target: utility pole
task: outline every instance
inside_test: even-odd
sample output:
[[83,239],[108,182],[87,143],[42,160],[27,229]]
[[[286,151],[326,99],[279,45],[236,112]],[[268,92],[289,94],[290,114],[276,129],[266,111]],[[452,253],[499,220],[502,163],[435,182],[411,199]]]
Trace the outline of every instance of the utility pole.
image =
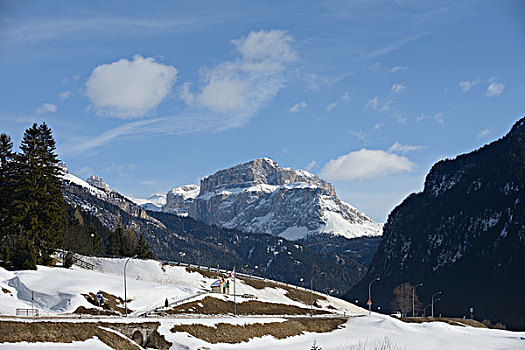
[[233,274],[234,290],[234,316],[236,316],[236,275],[235,266],[233,269]]
[[436,292],[432,297],[432,301],[431,306],[432,304],[432,309],[431,313],[432,319],[434,316],[434,297],[437,295],[443,293],[440,291],[438,292]]
[[412,309],[413,313],[412,311],[412,317],[415,317],[415,292],[416,288],[423,285],[423,283],[421,283],[413,287],[412,292],[413,305]]
[[380,277],[377,278],[373,280],[369,283],[369,296],[367,304],[368,304],[369,308],[369,315],[371,315],[372,298],[371,297],[371,286],[373,282],[381,280],[380,279]]
[[311,281],[310,292],[311,290],[310,300],[311,298],[310,302],[311,306],[311,316],[313,316],[313,277],[312,275]]

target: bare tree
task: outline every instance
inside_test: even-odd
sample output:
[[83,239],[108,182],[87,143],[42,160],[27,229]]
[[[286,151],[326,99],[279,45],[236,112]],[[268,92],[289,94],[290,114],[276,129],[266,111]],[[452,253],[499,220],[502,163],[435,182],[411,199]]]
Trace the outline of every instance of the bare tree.
[[[395,287],[393,291],[394,297],[390,304],[391,308],[395,311],[400,311],[403,317],[405,317],[412,312],[412,294],[414,286],[410,282],[405,282]],[[421,310],[422,303],[420,302],[416,291],[415,298],[415,303],[416,315],[417,311]]]

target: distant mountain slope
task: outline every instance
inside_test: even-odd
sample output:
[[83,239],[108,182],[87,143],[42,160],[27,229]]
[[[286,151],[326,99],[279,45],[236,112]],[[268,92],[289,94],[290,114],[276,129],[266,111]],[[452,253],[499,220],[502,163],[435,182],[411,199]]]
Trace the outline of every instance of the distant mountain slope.
[[434,292],[443,291],[442,300],[439,305],[439,313],[450,315],[468,315],[470,306],[474,308],[474,316],[479,319],[489,319],[503,323],[512,328],[525,329],[525,206],[525,117],[517,122],[506,136],[473,152],[436,163],[427,176],[423,192],[411,195],[391,213],[384,227],[383,239],[366,276],[347,296],[350,300],[367,295],[369,282],[374,278],[381,277],[374,289],[374,304],[387,308],[392,296],[392,290],[396,285],[408,281],[414,284],[425,283],[418,290],[428,304]]
[[190,185],[170,191],[167,196],[167,202],[161,211],[182,214],[188,213],[192,218],[209,224],[213,224],[228,228],[234,228],[247,232],[262,232],[269,233],[293,240],[301,239],[313,234],[326,233],[350,238],[381,235],[382,225],[374,222],[364,214],[345,202],[339,200],[332,185],[309,172],[280,167],[275,161],[264,157],[220,171],[201,180],[200,188]]
[[316,274],[314,282],[317,289],[335,295],[341,295],[361,279],[366,271],[366,266],[357,261],[367,261],[374,252],[364,251],[365,260],[360,252],[351,251],[325,252],[315,248],[307,248],[307,243],[293,242],[270,234],[253,232],[249,233],[205,224],[190,218],[172,214],[145,210],[114,190],[108,190],[100,177],[94,184],[100,184],[101,188],[89,184],[71,174],[63,173],[65,201],[72,206],[80,208],[86,217],[84,222],[93,222],[95,218],[108,228],[114,229],[119,222],[126,227],[133,227],[137,233],[143,233],[157,258],[180,261],[209,266],[219,265],[225,268],[236,267],[240,270],[251,271],[259,275],[291,283],[306,285],[309,275]]

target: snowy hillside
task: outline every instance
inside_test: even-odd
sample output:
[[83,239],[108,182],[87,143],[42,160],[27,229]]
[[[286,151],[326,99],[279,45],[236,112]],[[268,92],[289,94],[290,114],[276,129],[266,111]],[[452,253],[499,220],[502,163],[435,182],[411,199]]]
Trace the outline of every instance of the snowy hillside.
[[[97,310],[105,311],[88,300],[100,290],[103,294],[103,303],[110,304],[111,298],[115,300],[111,310],[122,310],[124,259],[84,258],[95,265],[95,270],[39,266],[37,271],[7,271],[0,268],[0,326],[15,332],[0,333],[0,349],[108,349],[108,338],[90,337],[88,332],[82,340],[67,344],[45,342],[27,343],[22,336],[15,336],[22,325],[29,323],[42,329],[63,325],[62,332],[54,341],[67,338],[67,324],[85,325],[85,333],[95,325],[124,339],[126,335],[121,333],[129,323],[134,330],[140,325],[155,327],[170,349],[266,349],[272,347],[291,349],[309,349],[314,342],[324,349],[376,349],[382,344],[388,344],[387,349],[523,349],[525,342],[525,332],[513,332],[480,328],[454,326],[440,322],[416,324],[405,323],[389,316],[373,313],[370,317],[366,311],[350,303],[314,292],[315,316],[270,316],[242,314],[243,305],[266,305],[259,310],[269,309],[277,305],[284,310],[310,310],[307,302],[299,302],[301,289],[266,281],[237,278],[236,284],[237,306],[241,314],[234,318],[231,310],[223,314],[210,315],[207,309],[222,304],[232,305],[233,295],[210,293],[210,286],[216,280],[215,272],[204,270],[200,272],[186,267],[166,265],[156,261],[131,259],[127,266],[127,292],[130,316],[124,319],[119,312],[112,316],[99,315]],[[41,312],[38,318],[13,318],[17,309],[31,309],[32,305]],[[318,327],[309,331],[295,329],[301,325]],[[137,343],[129,342],[128,348],[142,349]],[[6,338],[19,339],[14,343],[1,343]],[[137,317],[147,311],[152,312],[147,319]],[[257,329],[268,335],[254,335]],[[78,310],[84,310],[84,315],[79,319]],[[326,324],[339,324],[331,330]],[[170,307],[163,307],[167,297]],[[33,340],[42,335],[32,333]]]
[[233,228],[248,232],[262,232],[281,236],[288,239],[295,240],[319,233],[325,233],[352,238],[363,236],[381,236],[382,224],[374,222],[363,213],[338,198],[332,185],[316,176],[306,171],[280,167],[276,162],[268,158],[263,158],[235,166],[218,172],[203,179],[200,186],[190,185],[175,189],[168,193],[166,204],[161,211],[182,214],[188,213],[192,218],[209,224],[213,224],[228,228]]

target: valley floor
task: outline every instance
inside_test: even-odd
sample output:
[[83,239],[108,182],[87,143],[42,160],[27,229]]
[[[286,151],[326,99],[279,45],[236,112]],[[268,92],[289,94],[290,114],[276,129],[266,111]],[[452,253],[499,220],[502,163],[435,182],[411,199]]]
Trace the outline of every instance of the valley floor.
[[[233,296],[210,293],[210,285],[217,279],[214,271],[195,271],[186,267],[166,265],[152,260],[131,260],[127,267],[127,290],[129,317],[122,317],[124,296],[122,273],[125,259],[86,258],[97,268],[93,271],[76,268],[38,267],[37,271],[7,271],[0,268],[0,349],[141,349],[130,339],[134,330],[143,327],[153,330],[155,347],[175,349],[266,349],[270,348],[295,349],[310,349],[314,343],[323,349],[359,350],[380,348],[388,350],[405,349],[467,349],[525,349],[525,332],[520,332],[450,325],[442,322],[407,323],[389,316],[374,313],[369,316],[366,310],[339,299],[287,285],[265,280],[237,279],[236,284],[238,317],[233,316]],[[39,312],[39,317],[15,317],[16,309],[30,309],[34,306]],[[102,290],[105,309],[99,308],[93,297]],[[98,316],[105,311],[112,316]],[[168,298],[169,308],[163,307]],[[138,317],[147,313],[148,317]],[[309,315],[312,309],[315,316]]]

